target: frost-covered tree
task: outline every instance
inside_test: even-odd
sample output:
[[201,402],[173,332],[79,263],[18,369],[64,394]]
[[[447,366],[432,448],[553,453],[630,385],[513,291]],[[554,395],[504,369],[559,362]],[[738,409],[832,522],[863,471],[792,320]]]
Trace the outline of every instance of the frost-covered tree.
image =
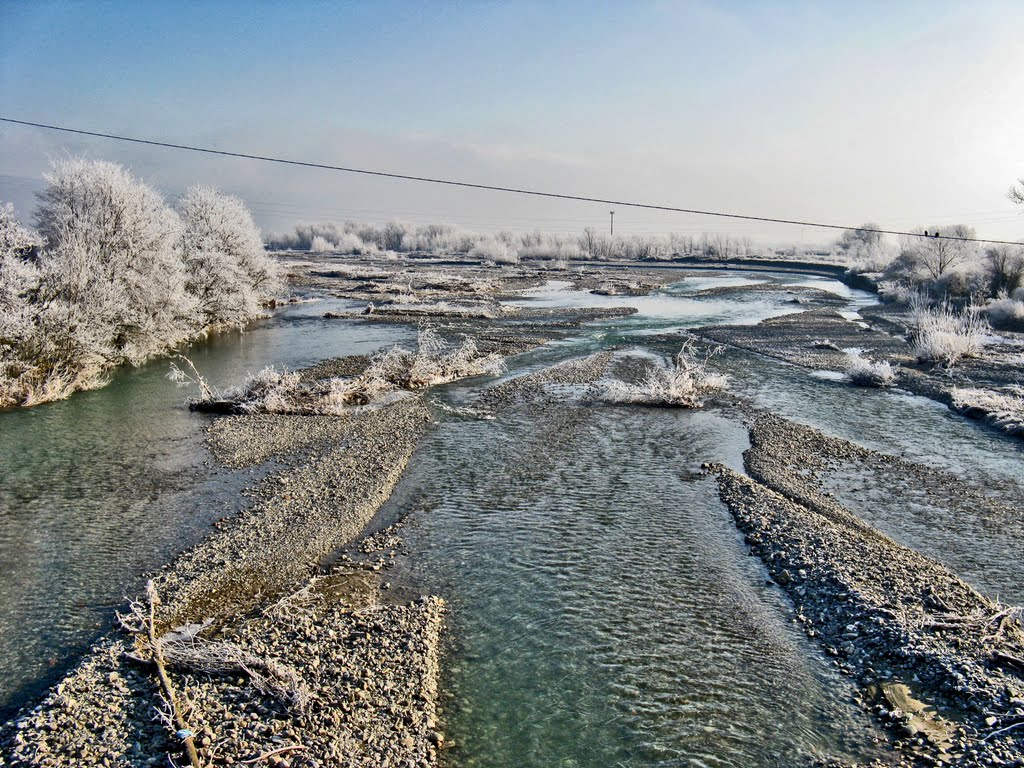
[[182,231],[180,219],[157,192],[115,163],[74,158],[55,162],[52,172],[43,176],[48,186],[40,195],[35,221],[45,247],[41,258],[43,302],[66,304],[75,328],[88,328],[88,335],[100,337],[102,354],[112,364],[124,361],[136,363],[187,338],[194,323],[197,302],[185,289],[185,269],[179,249]]
[[1017,184],[1013,185],[1009,188],[1008,195],[1009,199],[1016,204],[1024,206],[1024,177],[1019,179]]
[[894,254],[887,248],[883,234],[879,232],[880,226],[874,223],[865,223],[860,228],[845,230],[837,242],[836,251],[845,257],[852,272],[875,272],[882,271],[892,261]]
[[35,252],[41,244],[38,236],[23,226],[15,217],[13,207],[10,203],[0,205],[0,324],[0,344],[8,336],[7,325],[19,310],[27,305],[38,286],[39,272],[35,259]]
[[903,244],[900,260],[907,265],[922,271],[932,280],[938,280],[951,270],[968,264],[976,259],[978,254],[977,244],[969,241],[976,237],[974,228],[965,225],[957,225],[949,227],[931,229],[934,235],[930,237],[908,239]]
[[102,383],[104,372],[121,363],[139,363],[215,326],[240,325],[259,314],[262,306],[275,297],[280,285],[277,263],[266,255],[259,233],[242,201],[199,186],[189,190],[180,202],[182,215],[167,207],[159,194],[117,164],[70,158],[55,164],[40,199],[35,218],[38,236],[17,223],[10,206],[0,207],[0,405],[31,404],[55,399]]
[[39,270],[32,255],[39,244],[38,237],[20,224],[16,218],[12,204],[0,205],[0,407],[17,402],[22,388],[19,380],[24,371],[21,351],[27,339],[32,335],[34,311],[33,300],[39,286]]
[[178,200],[178,208],[182,222],[181,249],[186,271],[186,289],[195,299],[198,305],[197,329],[220,325],[239,326],[259,315],[264,304],[275,297],[280,289],[279,274],[276,262],[266,254],[261,235],[244,203],[236,197],[223,194],[211,187],[193,186]]

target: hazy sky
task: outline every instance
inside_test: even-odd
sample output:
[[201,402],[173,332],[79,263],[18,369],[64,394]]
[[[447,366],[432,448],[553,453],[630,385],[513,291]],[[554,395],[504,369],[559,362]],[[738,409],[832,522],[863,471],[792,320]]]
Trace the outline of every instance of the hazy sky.
[[[1024,167],[1024,2],[813,2],[287,3],[60,3],[3,1],[0,5],[0,114],[6,117],[310,161],[678,206],[854,224],[870,220],[895,229],[964,222],[995,239],[1024,239],[1024,219],[1005,196]],[[171,197],[193,182],[211,183],[246,199],[263,228],[283,231],[298,221],[389,220],[454,223],[468,228],[567,231],[608,224],[608,206],[535,200],[140,147],[0,124],[0,199],[13,201],[26,219],[49,158],[69,152],[122,162]],[[733,232],[767,241],[821,241],[833,236],[813,230],[617,209],[617,232]]]

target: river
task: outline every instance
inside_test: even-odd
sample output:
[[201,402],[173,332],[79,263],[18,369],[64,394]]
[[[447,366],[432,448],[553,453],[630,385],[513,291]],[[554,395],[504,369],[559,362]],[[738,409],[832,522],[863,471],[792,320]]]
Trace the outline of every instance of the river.
[[[853,690],[794,625],[789,603],[745,549],[712,480],[696,471],[704,461],[721,461],[740,470],[748,436],[735,414],[594,405],[569,395],[554,404],[529,406],[491,421],[464,420],[442,409],[397,491],[377,518],[377,526],[408,515],[403,580],[445,597],[452,606],[444,688],[451,694],[446,729],[462,746],[448,753],[455,766],[776,765],[829,754],[865,761],[878,753],[876,728],[851,701]],[[213,464],[203,444],[208,417],[187,411],[163,361],[118,373],[108,387],[35,409],[0,413],[0,606],[0,703],[8,713],[53,681],[112,620],[114,608],[152,571],[207,534],[210,522],[238,508],[239,490],[267,469],[228,471]],[[1014,442],[907,394],[859,390],[758,355],[730,350],[718,360],[739,392],[782,415],[879,450],[1003,481],[1024,476],[1024,454]],[[599,297],[553,282],[517,302],[535,306],[637,306],[638,315],[584,326],[573,338],[513,358],[507,377],[606,348],[666,357],[679,345],[660,339],[666,333],[710,323],[750,322],[802,309],[786,291],[803,284],[844,296],[852,313],[872,299],[833,280],[760,274],[688,279],[648,297]],[[290,307],[241,334],[224,334],[187,352],[214,384],[228,384],[269,363],[299,368],[327,357],[368,352],[415,335],[409,328],[321,318],[324,311],[348,305],[329,301]],[[965,536],[979,521],[947,519],[925,526],[915,510],[874,504],[871,522],[903,542],[944,560],[987,593],[1024,597],[1024,576],[985,564],[1021,540]],[[468,403],[492,382],[476,380],[444,387],[436,395],[453,406]],[[778,290],[706,296],[703,288],[767,284]]]

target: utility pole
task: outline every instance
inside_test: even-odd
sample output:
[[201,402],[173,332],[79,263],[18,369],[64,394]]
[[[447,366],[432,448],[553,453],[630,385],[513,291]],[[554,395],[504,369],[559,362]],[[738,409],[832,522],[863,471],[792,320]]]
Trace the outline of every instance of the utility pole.
[[610,213],[610,235],[613,236],[614,234],[614,209]]

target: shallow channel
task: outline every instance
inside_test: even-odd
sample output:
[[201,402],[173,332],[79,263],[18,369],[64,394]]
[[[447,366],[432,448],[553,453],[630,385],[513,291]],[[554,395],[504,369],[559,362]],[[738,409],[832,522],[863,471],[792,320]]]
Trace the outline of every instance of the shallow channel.
[[501,413],[495,421],[446,421],[426,439],[389,514],[413,513],[404,532],[413,579],[424,588],[449,598],[452,648],[445,684],[455,696],[446,717],[450,734],[462,745],[448,754],[453,766],[752,766],[803,765],[826,755],[865,759],[878,753],[877,732],[852,701],[852,689],[800,632],[784,594],[768,584],[761,562],[749,556],[712,479],[699,473],[700,462],[717,459],[739,468],[747,441],[743,424],[717,413],[560,404]]
[[[213,464],[203,443],[209,417],[189,412],[183,405],[190,393],[166,379],[170,361],[162,360],[138,368],[118,370],[108,386],[35,408],[0,412],[0,714],[9,715],[42,687],[53,681],[111,623],[126,594],[138,594],[142,575],[155,570],[208,534],[210,523],[246,503],[240,492],[261,470],[228,471]],[[414,331],[405,328],[322,319],[323,311],[342,308],[342,303],[329,301],[291,306],[242,333],[221,334],[184,350],[214,386],[230,386],[267,364],[299,368],[332,356],[367,353],[385,345],[414,338]]]

